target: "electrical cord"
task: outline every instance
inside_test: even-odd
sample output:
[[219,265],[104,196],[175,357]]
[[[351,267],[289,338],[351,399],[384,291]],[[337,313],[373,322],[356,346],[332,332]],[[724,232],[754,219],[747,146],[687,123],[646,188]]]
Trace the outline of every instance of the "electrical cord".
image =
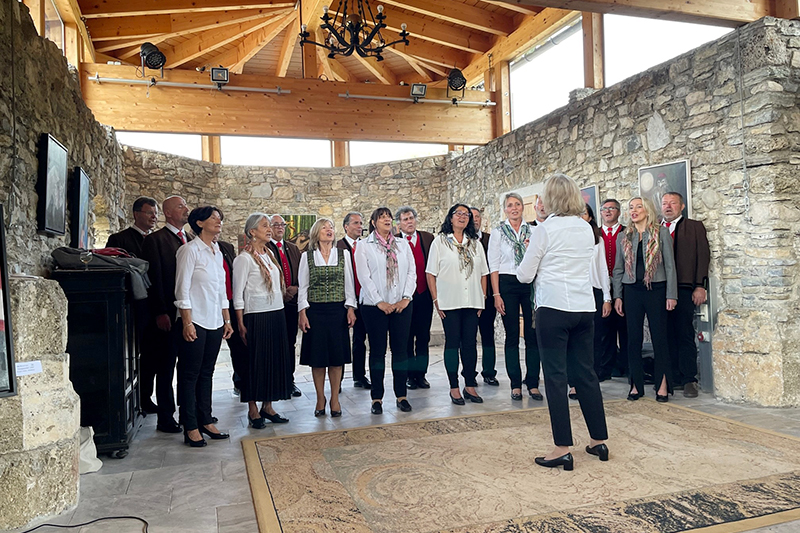
[[107,520],[119,520],[124,519],[137,520],[143,523],[143,533],[148,533],[149,523],[143,518],[132,516],[112,516],[108,517],[104,517],[80,524],[68,525],[49,524],[45,523],[23,532],[24,533],[30,533],[40,528],[47,527],[67,529],[78,528],[102,521]]

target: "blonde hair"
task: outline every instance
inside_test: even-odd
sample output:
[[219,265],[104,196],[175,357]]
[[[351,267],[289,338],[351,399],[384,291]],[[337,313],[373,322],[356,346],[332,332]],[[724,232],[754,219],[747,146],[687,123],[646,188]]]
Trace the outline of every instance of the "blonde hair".
[[335,239],[335,226],[333,221],[329,218],[322,217],[317,219],[317,220],[312,227],[309,232],[309,239],[308,250],[317,250],[319,247],[319,238],[322,228],[325,223],[329,223],[334,231],[334,241]]
[[519,201],[524,207],[524,201],[521,195],[515,192],[512,192],[508,193],[504,196],[503,205],[504,210],[507,206],[508,201],[513,198],[519,200]]
[[[658,215],[654,204],[649,198],[639,197],[634,197],[629,200],[629,209],[631,203],[636,200],[641,201],[647,217],[647,223],[644,233],[649,233],[649,239],[644,250],[644,256],[643,260],[645,268],[644,282],[647,288],[650,289],[652,280],[655,275],[658,265],[663,261],[660,243],[660,225],[658,221]],[[633,263],[633,247],[632,242],[633,234],[638,231],[633,223],[627,226],[622,244],[625,263],[625,271],[630,277],[635,279],[635,267]],[[643,238],[639,236],[640,242]]]
[[585,204],[578,187],[574,180],[565,174],[556,174],[547,179],[542,199],[544,208],[548,215],[563,216],[581,216],[585,211]]

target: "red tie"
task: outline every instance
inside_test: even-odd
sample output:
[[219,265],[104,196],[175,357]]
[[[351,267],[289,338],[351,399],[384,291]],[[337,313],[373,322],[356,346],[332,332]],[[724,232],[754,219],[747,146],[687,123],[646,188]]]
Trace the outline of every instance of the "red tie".
[[278,249],[281,260],[285,283],[287,287],[291,285],[291,276],[288,262],[283,250],[281,242],[277,242],[276,245]]
[[409,242],[411,242],[412,238],[412,236],[408,236],[406,237]]
[[182,230],[177,231],[177,235],[180,239],[182,243],[182,244],[186,244],[186,240]]
[[666,223],[665,221],[665,225],[667,229],[670,229],[671,224],[672,223],[667,221]]
[[612,236],[612,232],[613,232],[612,228],[608,228],[607,233],[607,234],[610,238]]
[[354,280],[356,297],[359,297],[361,287],[357,277],[355,257],[356,243],[355,240],[352,247],[351,256],[351,261],[352,263]]

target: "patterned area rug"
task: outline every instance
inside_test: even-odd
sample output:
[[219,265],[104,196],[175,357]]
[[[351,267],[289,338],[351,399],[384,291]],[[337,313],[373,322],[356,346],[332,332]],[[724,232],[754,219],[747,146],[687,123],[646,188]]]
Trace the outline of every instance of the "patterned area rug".
[[631,401],[606,402],[611,459],[604,463],[582,451],[589,439],[578,407],[572,408],[575,466],[574,472],[537,467],[532,459],[550,450],[552,444],[548,414],[545,408],[244,441],[245,457],[261,533],[327,531],[388,533],[392,532],[511,533],[654,533],[686,531],[737,531],[800,518],[800,440],[689,409],[647,400]]

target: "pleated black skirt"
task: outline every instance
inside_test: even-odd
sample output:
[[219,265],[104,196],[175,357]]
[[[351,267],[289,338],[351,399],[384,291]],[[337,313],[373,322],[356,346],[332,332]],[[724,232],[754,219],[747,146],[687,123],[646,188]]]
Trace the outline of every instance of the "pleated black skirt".
[[240,394],[240,401],[272,402],[291,398],[293,379],[284,311],[282,310],[244,314],[243,324],[247,329],[246,337],[249,358],[247,367],[248,375],[243,378],[244,387]]
[[310,329],[303,334],[300,358],[300,364],[307,365],[316,368],[338,366],[351,362],[351,357],[349,331],[347,324],[347,312],[343,302],[334,302],[332,303],[310,303],[310,307],[306,309],[306,315],[309,321]]

